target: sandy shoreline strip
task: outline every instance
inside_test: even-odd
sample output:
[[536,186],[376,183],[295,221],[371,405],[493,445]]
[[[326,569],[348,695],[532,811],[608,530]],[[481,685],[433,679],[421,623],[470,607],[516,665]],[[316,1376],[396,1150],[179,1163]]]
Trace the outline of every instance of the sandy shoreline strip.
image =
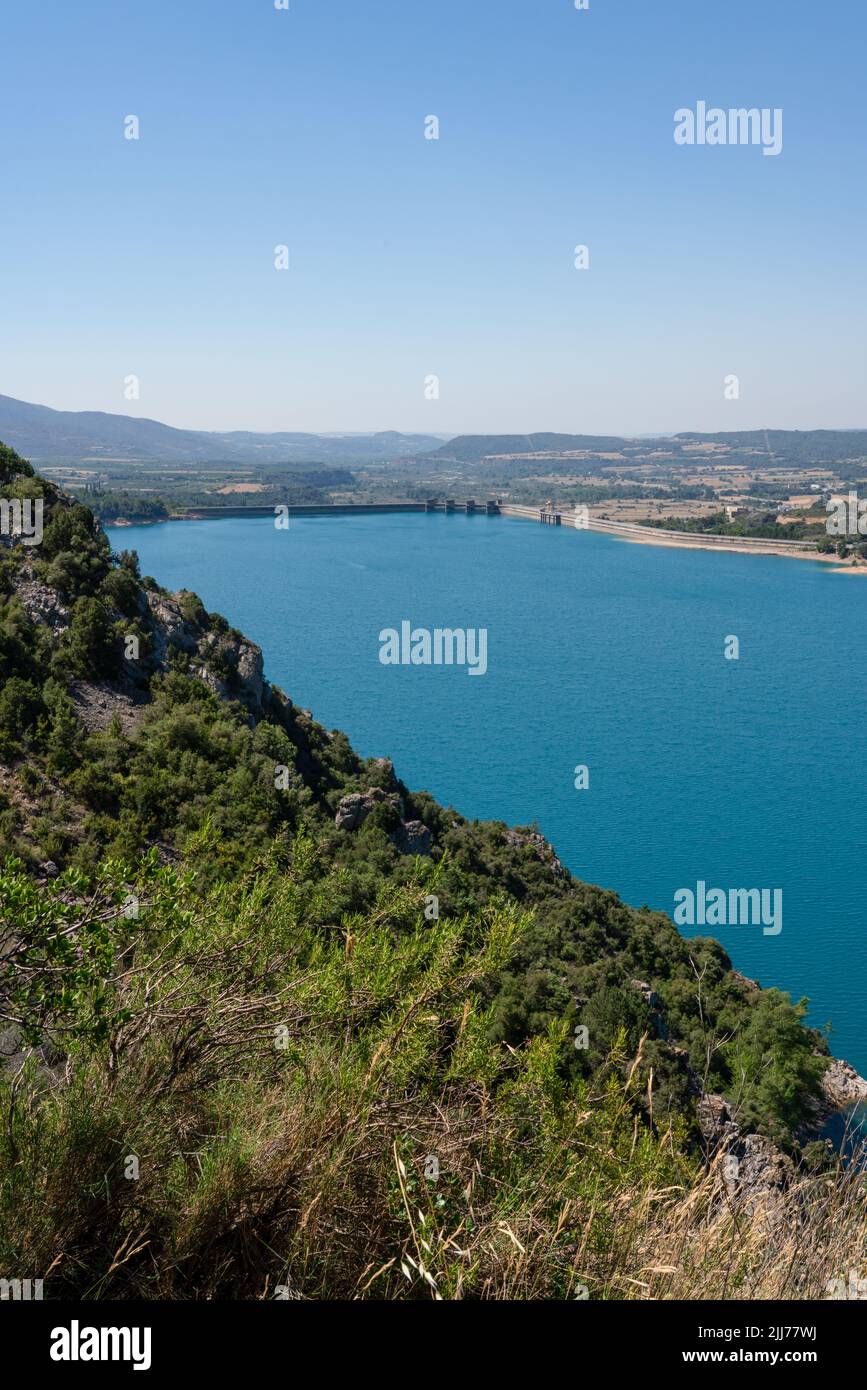
[[722,538],[713,542],[708,542],[697,536],[693,539],[676,539],[669,535],[653,536],[653,528],[647,528],[649,533],[646,537],[633,534],[621,534],[603,527],[594,527],[592,517],[589,529],[611,535],[615,538],[630,543],[724,552],[758,555],[778,555],[783,557],[830,564],[833,568],[845,571],[867,573],[867,566],[852,566],[841,560],[836,554],[785,548],[770,541],[766,545],[750,544],[750,538],[745,538],[744,543],[737,543],[734,539]]
[[[624,542],[657,546],[754,555],[770,555],[822,563],[839,573],[867,575],[867,565],[853,565],[842,560],[834,553],[822,553],[815,550],[801,548],[798,544],[751,538],[720,537],[713,539],[695,533],[666,531],[631,523],[618,523],[591,516],[587,527],[575,529],[588,529]],[[505,504],[500,508],[504,515],[539,521],[539,508]],[[563,511],[561,526],[574,528],[574,514]]]

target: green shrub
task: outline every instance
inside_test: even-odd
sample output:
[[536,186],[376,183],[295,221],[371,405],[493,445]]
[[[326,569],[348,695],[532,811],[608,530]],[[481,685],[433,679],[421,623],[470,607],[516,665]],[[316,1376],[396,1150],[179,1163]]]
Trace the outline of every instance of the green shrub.
[[80,597],[72,605],[70,626],[64,634],[58,653],[56,666],[81,679],[92,679],[116,674],[119,666],[119,655],[110,616],[103,603],[98,598]]
[[43,710],[40,690],[34,683],[16,676],[11,676],[0,689],[0,735],[13,742],[20,740],[26,732],[32,729]]

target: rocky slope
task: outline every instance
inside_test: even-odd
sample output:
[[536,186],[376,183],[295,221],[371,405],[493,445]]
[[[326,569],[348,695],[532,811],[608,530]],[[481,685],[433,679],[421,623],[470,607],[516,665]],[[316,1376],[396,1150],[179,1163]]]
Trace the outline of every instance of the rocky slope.
[[[0,455],[2,483],[42,498],[46,511],[44,545],[24,548],[11,537],[0,538],[4,642],[0,644],[0,849],[20,855],[43,882],[70,867],[90,871],[103,853],[131,855],[155,848],[163,862],[183,862],[192,843],[200,860],[203,833],[218,835],[202,869],[209,881],[250,867],[271,840],[304,831],[337,877],[324,924],[374,902],[383,885],[429,877],[438,912],[484,912],[492,902],[510,898],[532,912],[532,924],[512,963],[483,985],[491,1007],[491,1036],[515,1048],[564,1018],[571,1032],[585,1024],[592,1043],[585,1057],[576,1045],[564,1052],[563,1067],[591,1077],[618,1046],[639,1051],[653,1098],[646,1118],[681,1117],[709,1149],[738,1147],[750,1193],[761,1188],[763,1164],[772,1189],[788,1163],[768,1142],[802,1140],[830,1110],[867,1096],[867,1084],[841,1062],[830,1067],[822,1039],[800,1026],[798,1011],[776,991],[762,991],[734,971],[717,942],[682,939],[664,915],[627,908],[615,895],[575,881],[537,830],[469,822],[402,784],[387,758],[362,761],[339,731],[327,731],[266,679],[262,651],[186,590],[172,595],[139,575],[135,556],[110,557],[107,541],[85,509],[71,503],[8,450]],[[754,1088],[743,1103],[742,1069],[757,1057]],[[699,969],[705,981],[703,999],[697,1002],[694,981]],[[792,1068],[785,1087],[774,1073]]]

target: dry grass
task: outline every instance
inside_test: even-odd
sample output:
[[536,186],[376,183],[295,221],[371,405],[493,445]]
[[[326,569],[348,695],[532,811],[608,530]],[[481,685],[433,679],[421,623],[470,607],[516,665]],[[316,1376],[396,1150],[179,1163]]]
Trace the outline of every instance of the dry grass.
[[254,887],[186,897],[164,872],[149,904],[141,941],[117,968],[108,1034],[80,1038],[50,1075],[31,1066],[0,1084],[0,1275],[45,1278],[47,1297],[178,1299],[744,1299],[825,1299],[833,1282],[867,1266],[865,1179],[853,1168],[797,1178],[786,1189],[746,1202],[732,1199],[720,1156],[708,1167],[692,1152],[685,1130],[656,1132],[642,1116],[638,1060],[616,1051],[594,1085],[570,1078],[563,1064],[569,1038],[559,1025],[518,1051],[492,1042],[476,984],[508,955],[523,920],[506,908],[476,919],[424,922],[422,889],[389,890],[371,914],[324,933],[305,925],[313,885],[289,876],[257,875]]

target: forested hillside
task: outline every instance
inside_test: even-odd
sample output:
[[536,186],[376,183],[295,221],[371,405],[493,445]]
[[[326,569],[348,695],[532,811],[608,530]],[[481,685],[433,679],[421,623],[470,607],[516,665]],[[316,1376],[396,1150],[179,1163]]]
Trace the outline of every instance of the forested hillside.
[[[837,1253],[864,1237],[860,1206],[827,1197],[853,1179],[835,1173],[810,1131],[829,1059],[823,1037],[803,1026],[804,1006],[737,976],[717,942],[682,938],[666,915],[627,907],[612,893],[575,881],[535,829],[472,821],[403,785],[387,759],[361,761],[343,734],[326,730],[265,679],[261,651],[188,591],[172,596],[141,574],[134,553],[113,554],[96,520],[2,447],[0,477],[4,497],[43,501],[44,534],[38,546],[0,537],[0,984],[5,1066],[0,1092],[0,1264],[45,1275],[50,1296],[122,1297],[425,1296],[642,1296],[629,1270],[657,1261],[646,1288],[707,1297],[722,1246],[771,1191],[784,1223],[822,1191],[822,1222],[801,1232],[814,1254],[795,1269],[774,1265],[774,1248],[744,1233],[729,1293],[806,1295],[831,1274],[827,1224],[836,1222]],[[741,1176],[720,1176],[723,1153],[737,1153]]]

